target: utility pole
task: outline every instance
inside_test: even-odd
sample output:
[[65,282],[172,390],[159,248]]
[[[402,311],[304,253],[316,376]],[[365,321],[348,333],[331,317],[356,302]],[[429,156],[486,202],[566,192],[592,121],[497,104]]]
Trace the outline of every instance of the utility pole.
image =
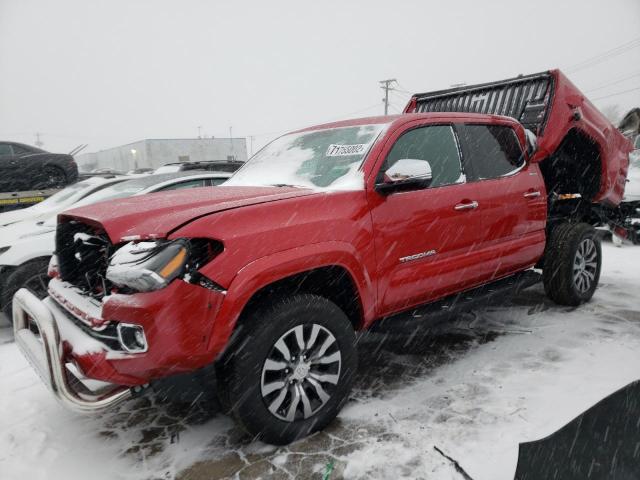
[[203,138],[201,136],[201,132],[202,126],[199,126],[197,127],[198,131],[198,139],[199,139]]
[[388,80],[378,81],[381,85],[380,89],[381,87],[385,92],[385,96],[382,100],[384,103],[385,108],[384,109],[384,116],[388,115],[389,95],[389,91],[394,89],[391,85],[393,82],[397,83],[397,79],[386,79]]
[[41,134],[38,132],[35,133],[36,138],[35,142],[34,142],[37,147],[41,147],[45,144],[41,141],[40,136]]

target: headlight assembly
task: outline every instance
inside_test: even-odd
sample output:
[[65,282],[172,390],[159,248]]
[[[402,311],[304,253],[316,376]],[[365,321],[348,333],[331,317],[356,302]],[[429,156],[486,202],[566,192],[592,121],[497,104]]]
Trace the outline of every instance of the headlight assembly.
[[106,273],[106,279],[117,287],[126,288],[139,292],[147,292],[156,290],[166,287],[173,279],[182,278],[188,282],[197,284],[207,288],[211,288],[206,282],[204,277],[197,270],[224,250],[222,243],[214,240],[198,238],[187,239],[181,238],[174,240],[166,240],[130,242],[119,248],[110,258]]
[[136,243],[131,242],[118,249],[111,258],[106,273],[107,279],[117,286],[126,287],[142,292],[154,291],[165,287],[168,283],[182,274],[189,259],[189,244],[187,240],[181,239],[168,242],[145,241]]

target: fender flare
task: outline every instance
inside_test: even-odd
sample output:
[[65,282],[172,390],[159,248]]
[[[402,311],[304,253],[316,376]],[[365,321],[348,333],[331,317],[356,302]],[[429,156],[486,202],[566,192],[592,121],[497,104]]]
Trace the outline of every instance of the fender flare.
[[370,274],[366,269],[353,245],[345,242],[332,241],[319,243],[282,251],[254,260],[242,268],[232,280],[221,306],[216,315],[208,342],[208,350],[217,356],[224,350],[241,314],[252,297],[262,288],[293,275],[329,266],[337,266],[345,269],[351,277],[358,293],[363,314],[362,325],[368,325],[374,318],[376,301],[374,284]]

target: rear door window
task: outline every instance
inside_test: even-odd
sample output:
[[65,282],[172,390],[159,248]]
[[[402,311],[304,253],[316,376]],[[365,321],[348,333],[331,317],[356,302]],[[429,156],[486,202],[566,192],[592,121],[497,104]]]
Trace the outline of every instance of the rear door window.
[[226,177],[218,177],[214,178],[210,178],[209,181],[209,185],[214,186],[220,185],[221,184],[225,182],[225,181],[229,179]]
[[27,149],[18,145],[13,145],[12,147],[15,155],[22,155],[32,153]]
[[194,180],[189,180],[181,182],[166,186],[157,190],[158,191],[167,191],[172,190],[187,189],[201,187],[205,186],[205,179],[196,179]]
[[458,125],[457,127],[463,151],[463,159],[466,176],[468,181],[498,178],[512,173],[523,165],[525,160],[522,149],[514,130],[508,126],[490,125]]

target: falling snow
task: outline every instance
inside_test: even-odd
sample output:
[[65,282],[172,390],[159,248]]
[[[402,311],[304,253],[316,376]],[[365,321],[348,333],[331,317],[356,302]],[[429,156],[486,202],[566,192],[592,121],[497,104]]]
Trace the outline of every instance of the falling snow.
[[275,447],[252,441],[240,432],[210,398],[187,404],[166,401],[155,394],[147,394],[101,416],[79,416],[59,406],[15,347],[8,326],[0,330],[0,427],[0,471],[3,479],[131,479],[298,478],[319,478],[330,469],[332,478],[461,478],[450,462],[434,449],[434,445],[459,462],[474,480],[513,479],[519,443],[547,436],[609,393],[640,377],[637,353],[640,348],[640,301],[635,290],[639,281],[640,248],[625,244],[621,249],[605,242],[602,282],[591,302],[578,308],[559,307],[548,300],[538,285],[499,305],[492,305],[457,318],[456,329],[431,338],[384,337],[377,333],[364,336],[360,343],[360,366],[357,384],[345,409],[326,430],[286,447]]

